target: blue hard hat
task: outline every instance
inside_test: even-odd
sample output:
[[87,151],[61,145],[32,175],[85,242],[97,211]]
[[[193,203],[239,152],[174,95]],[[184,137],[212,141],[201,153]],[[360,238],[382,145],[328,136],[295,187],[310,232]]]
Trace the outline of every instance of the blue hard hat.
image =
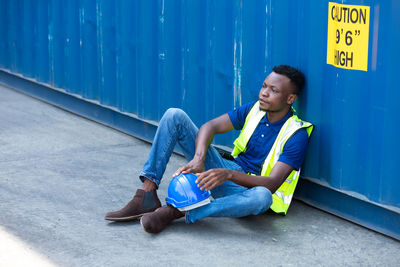
[[168,189],[168,196],[166,199],[166,203],[172,206],[181,210],[189,210],[210,203],[210,198],[211,194],[210,191],[201,190],[196,183],[197,176],[191,173],[185,174],[180,174],[173,178],[170,183]]

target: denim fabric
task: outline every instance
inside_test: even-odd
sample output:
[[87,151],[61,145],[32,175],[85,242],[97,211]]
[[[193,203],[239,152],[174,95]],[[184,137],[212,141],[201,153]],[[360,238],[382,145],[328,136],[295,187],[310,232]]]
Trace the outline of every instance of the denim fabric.
[[[195,153],[195,142],[198,129],[184,111],[174,108],[167,110],[160,121],[153,143],[152,147],[142,171],[140,174],[140,180],[148,179],[159,185],[163,176],[166,166],[176,144],[182,147],[186,160],[190,161],[193,157]],[[214,188],[211,192],[214,199],[210,204],[186,212],[186,222],[191,223],[208,216],[217,217],[221,216],[228,217],[240,217],[252,214],[255,215],[266,211],[272,203],[272,196],[269,190],[264,187],[257,187],[249,189],[227,180],[223,185]],[[207,152],[205,163],[206,170],[214,168],[225,168],[243,172],[243,170],[237,163],[222,158],[218,152],[214,147],[210,146]]]
[[[212,194],[215,199],[209,204],[186,212],[185,219],[186,223],[193,223],[205,217],[243,217],[249,215],[256,215],[264,212],[268,210],[272,203],[272,197],[271,193],[267,188],[259,186],[260,187],[247,188],[236,184],[230,181],[228,181],[216,188],[212,192]],[[215,195],[214,191],[222,192],[222,194]]]

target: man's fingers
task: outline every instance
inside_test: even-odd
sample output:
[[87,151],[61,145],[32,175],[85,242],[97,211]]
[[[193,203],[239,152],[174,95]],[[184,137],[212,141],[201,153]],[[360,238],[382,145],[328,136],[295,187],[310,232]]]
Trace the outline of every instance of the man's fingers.
[[197,171],[202,171],[200,170],[202,169],[195,166],[188,165],[184,166],[178,169],[174,174],[174,176],[176,176],[180,174],[181,173],[185,174],[190,173],[195,173],[197,177],[198,175]]
[[223,179],[220,172],[217,170],[211,169],[207,171],[199,174],[198,173],[198,178],[196,182],[199,188],[203,190],[210,190],[223,183],[226,179]]
[[175,172],[173,176],[175,177],[176,176],[183,172],[185,170],[186,166],[182,166],[184,167],[181,167]]
[[209,172],[210,171],[204,171],[206,172],[196,173],[196,175],[198,178],[196,179],[196,183],[201,184],[202,184],[206,181],[203,180],[208,176]]
[[202,180],[201,183],[198,184],[198,187],[202,190],[206,190],[204,189],[208,187],[207,186],[209,183],[210,182],[206,180]]
[[198,184],[196,185],[202,189],[205,186],[213,181],[213,176],[210,176],[209,173],[205,172],[206,173],[202,173],[196,181]]
[[202,190],[211,190],[217,186],[217,182],[211,180],[211,181],[206,182],[202,187],[199,188]]
[[177,171],[176,169],[176,171],[173,175],[174,178],[176,176],[179,175],[180,171],[181,172],[179,168]]

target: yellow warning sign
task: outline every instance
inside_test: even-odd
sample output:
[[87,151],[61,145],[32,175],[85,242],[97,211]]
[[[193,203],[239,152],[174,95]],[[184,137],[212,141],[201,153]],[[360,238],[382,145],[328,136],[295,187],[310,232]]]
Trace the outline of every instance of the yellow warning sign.
[[335,66],[341,68],[367,71],[368,63],[368,44],[369,32],[370,10],[370,6],[348,5],[340,4],[329,2],[328,23],[327,54],[327,63]]

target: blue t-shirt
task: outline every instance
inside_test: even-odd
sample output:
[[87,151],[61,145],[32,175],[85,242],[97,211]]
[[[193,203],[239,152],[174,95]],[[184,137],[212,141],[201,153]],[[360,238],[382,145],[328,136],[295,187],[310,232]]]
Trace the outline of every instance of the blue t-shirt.
[[[245,172],[249,172],[260,176],[262,166],[281,128],[288,118],[292,116],[292,111],[289,111],[287,115],[282,120],[272,123],[269,122],[266,115],[263,117],[256,128],[247,145],[247,150],[243,153],[239,154],[237,158],[235,158],[235,162],[241,166]],[[291,166],[296,170],[298,170],[302,164],[305,156],[308,143],[308,135],[306,129],[300,129],[287,141],[281,154],[278,160]],[[254,101],[241,106],[233,111],[227,112],[233,125],[236,130],[241,130],[244,126],[247,115],[256,101]]]

